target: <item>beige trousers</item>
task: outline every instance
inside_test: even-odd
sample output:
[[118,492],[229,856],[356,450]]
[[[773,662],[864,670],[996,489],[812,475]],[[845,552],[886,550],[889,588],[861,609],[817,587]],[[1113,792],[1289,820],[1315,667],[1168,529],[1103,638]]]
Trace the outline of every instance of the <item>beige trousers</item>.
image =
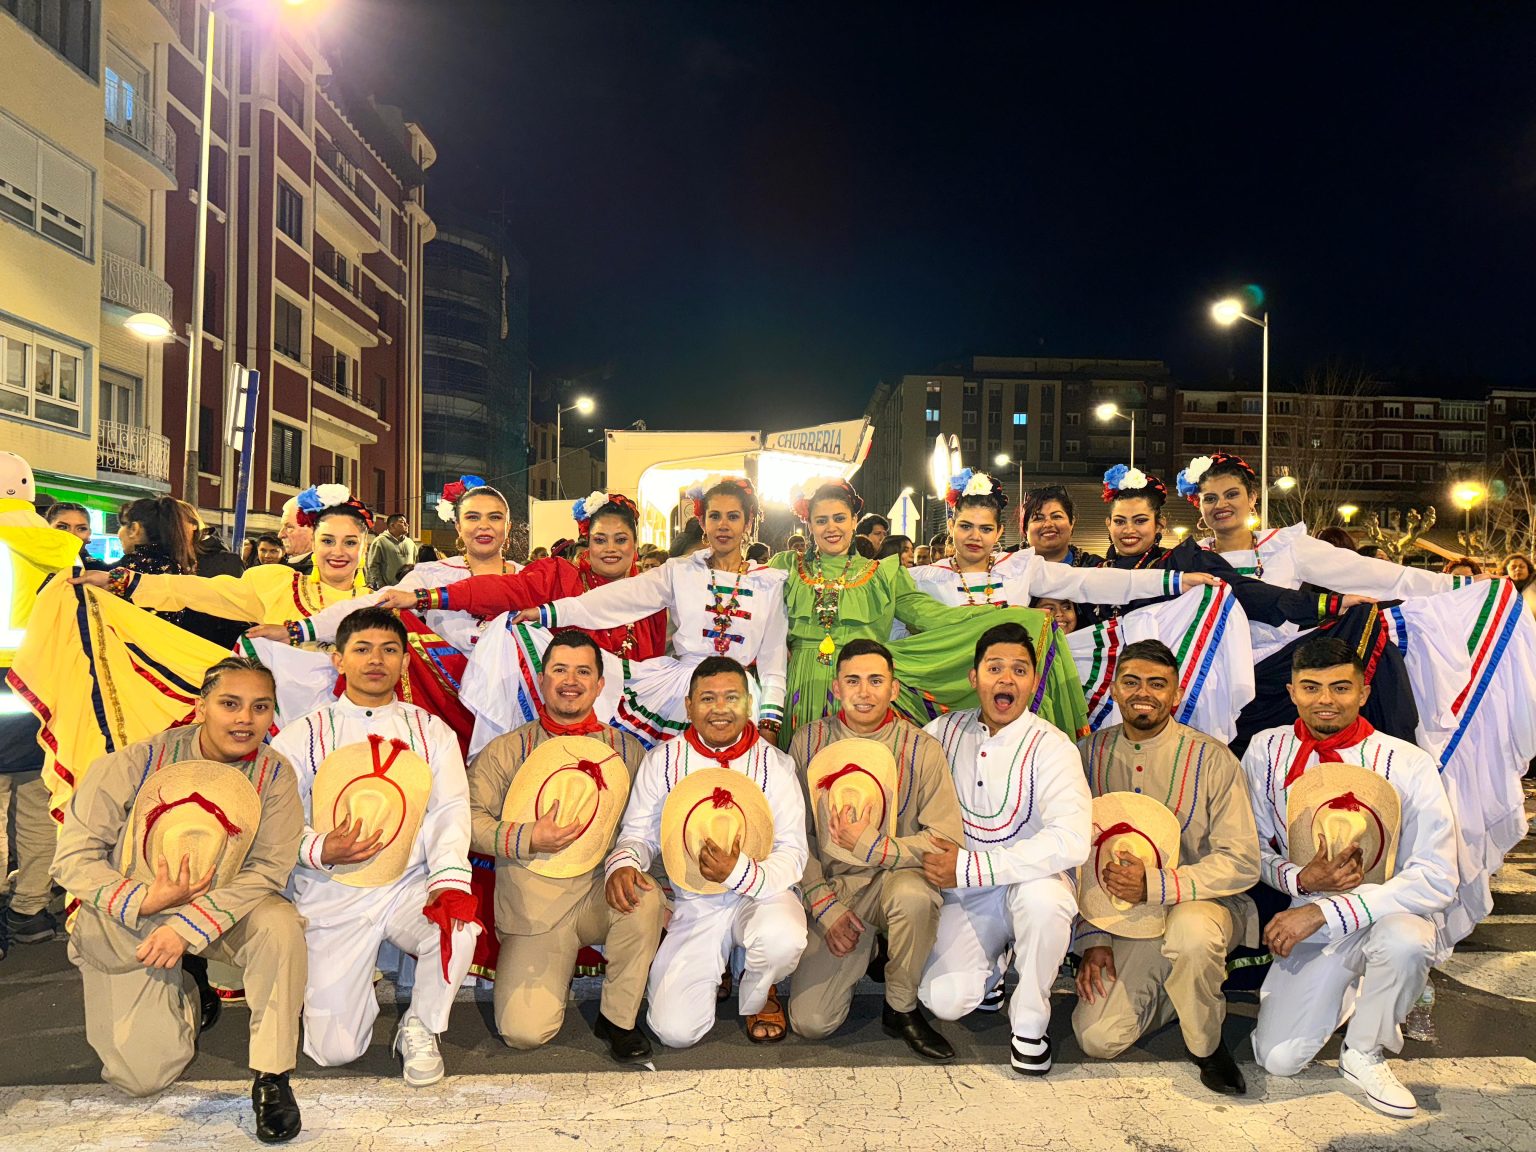
[[629,913],[619,913],[606,903],[603,872],[598,870],[587,894],[557,928],[530,936],[499,933],[500,947],[493,993],[493,1008],[498,1031],[507,1045],[519,1049],[533,1049],[548,1043],[562,1028],[578,951],[582,946],[604,945],[606,967],[600,1009],[608,1020],[622,1028],[634,1028],[645,990],[648,974],[660,940],[665,908],[657,886],[642,891],[639,906]]
[[940,893],[916,870],[889,871],[876,875],[850,902],[854,913],[866,926],[855,949],[845,957],[833,956],[821,931],[812,929],[807,947],[793,976],[789,1020],[796,1034],[813,1039],[825,1038],[842,1025],[850,1010],[854,987],[867,970],[877,930],[884,930],[890,953],[885,972],[885,1001],[894,1011],[911,1011],[918,1003],[918,983],[936,939],[942,901]]
[[[193,1060],[200,1010],[196,988],[180,967],[156,970],[140,965],[133,955],[150,929],[136,934],[91,911],[88,923],[83,918],[70,940],[69,955],[83,974],[87,1039],[103,1063],[102,1079],[133,1096],[147,1096],[166,1088]],[[307,964],[303,922],[292,904],[273,894],[203,951],[203,955],[243,968],[250,1023],[249,1064],[254,1072],[282,1073],[295,1068]]]
[[1112,1060],[1149,1031],[1161,1027],[1177,1016],[1186,1046],[1194,1056],[1207,1057],[1218,1047],[1227,1004],[1220,988],[1226,976],[1225,958],[1237,942],[1237,924],[1229,908],[1216,901],[1198,900],[1173,906],[1168,912],[1163,936],[1142,941],[1115,937],[1112,945],[1116,977],[1107,994],[1090,1003],[1080,998],[1072,1017],[1073,1030],[1083,1051],[1093,1057]]
[[[58,826],[49,814],[49,792],[38,771],[15,773],[0,773],[0,874],[8,867],[10,845],[8,838],[11,803],[14,798],[14,840],[18,866],[11,907],[18,917],[29,916],[41,911],[48,905],[51,895],[50,869],[56,846]],[[5,876],[0,875],[0,888],[4,887]]]

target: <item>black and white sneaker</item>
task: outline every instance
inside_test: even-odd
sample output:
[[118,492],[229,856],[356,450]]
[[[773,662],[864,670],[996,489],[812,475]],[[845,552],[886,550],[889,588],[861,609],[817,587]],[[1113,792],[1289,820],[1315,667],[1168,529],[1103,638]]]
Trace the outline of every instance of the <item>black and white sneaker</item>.
[[1012,1035],[1010,1047],[1010,1063],[1014,1070],[1021,1074],[1039,1076],[1048,1073],[1052,1067],[1052,1046],[1048,1035],[1034,1040]]
[[976,1007],[976,1011],[992,1013],[1000,1012],[1006,1004],[1007,996],[1005,985],[1000,981],[996,986],[988,990]]

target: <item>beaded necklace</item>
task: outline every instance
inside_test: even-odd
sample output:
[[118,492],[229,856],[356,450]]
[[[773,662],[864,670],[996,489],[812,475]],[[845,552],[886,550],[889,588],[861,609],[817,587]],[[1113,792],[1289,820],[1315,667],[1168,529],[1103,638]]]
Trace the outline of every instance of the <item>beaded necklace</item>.
[[814,571],[808,570],[802,554],[797,561],[797,571],[801,580],[814,591],[814,615],[824,634],[818,646],[817,663],[830,667],[837,646],[831,636],[838,617],[841,593],[848,587],[853,571],[853,557],[849,556],[842,575],[829,580],[823,571],[821,558],[818,553]]
[[[986,604],[993,604],[992,595],[992,580],[993,570],[996,558],[995,554],[989,553],[987,559],[985,573],[985,583],[983,589]],[[965,596],[967,606],[974,606],[977,602],[974,597],[974,589],[965,578],[965,573],[961,572],[957,565],[955,570],[958,577],[960,590]],[[998,604],[997,607],[1005,607],[1005,604]]]
[[729,633],[730,627],[739,607],[741,584],[749,566],[744,556],[737,565],[735,583],[728,602],[723,599],[724,588],[716,582],[714,566],[711,561],[708,578],[713,600],[710,610],[713,617],[715,635],[713,641],[714,650],[722,656],[728,653],[731,641]]
[[[625,634],[616,654],[623,660],[631,657],[637,645],[635,622],[625,625]],[[576,564],[579,582],[584,592],[589,592],[602,585],[595,585],[589,559],[585,556]],[[631,574],[635,571],[632,565]]]

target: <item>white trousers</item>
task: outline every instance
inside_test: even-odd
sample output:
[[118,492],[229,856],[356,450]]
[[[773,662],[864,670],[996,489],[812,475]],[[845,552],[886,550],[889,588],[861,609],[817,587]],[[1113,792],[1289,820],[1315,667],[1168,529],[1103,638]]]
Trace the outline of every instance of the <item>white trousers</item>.
[[299,911],[308,921],[306,936],[309,971],[304,997],[304,1052],[320,1066],[344,1065],[357,1059],[368,1049],[379,1007],[372,983],[381,945],[387,942],[418,958],[415,986],[404,1019],[417,1018],[435,1035],[446,1030],[456,990],[472,962],[478,924],[454,929],[448,978],[443,977],[439,927],[422,915],[428,896],[424,874],[415,874],[383,889],[356,889],[332,883],[299,904]]
[[1386,915],[1366,930],[1350,935],[1326,953],[1324,942],[1308,940],[1297,945],[1288,958],[1275,960],[1260,990],[1260,1010],[1252,1041],[1258,1063],[1270,1074],[1293,1076],[1306,1067],[1345,1019],[1349,1020],[1344,1040],[1353,1049],[1369,1052],[1384,1048],[1399,1052],[1403,1043],[1400,1025],[1423,991],[1435,946],[1435,932],[1430,918],[1410,914]]
[[739,1012],[745,1016],[762,1010],[771,987],[794,971],[807,944],[807,925],[803,902],[791,891],[758,901],[728,894],[680,899],[651,968],[648,986],[649,1009],[646,1021],[665,1046],[684,1049],[698,1042],[711,1030],[716,1018],[716,990],[734,947],[743,947],[746,960],[738,987]]
[[1050,1017],[1050,991],[1068,947],[1077,906],[1072,885],[1063,873],[1036,880],[987,888],[944,890],[936,941],[919,986],[919,999],[939,1019],[956,1020],[974,1011],[1002,974],[1000,960],[1011,941],[1015,949],[1014,965],[1019,979],[1008,1006],[1012,1034],[1029,1039],[1045,1037]]

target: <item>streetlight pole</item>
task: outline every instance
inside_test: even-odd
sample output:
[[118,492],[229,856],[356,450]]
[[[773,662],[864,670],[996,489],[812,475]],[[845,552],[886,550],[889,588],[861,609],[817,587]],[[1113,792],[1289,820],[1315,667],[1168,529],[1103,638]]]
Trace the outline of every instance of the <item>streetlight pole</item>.
[[1268,528],[1270,480],[1268,465],[1268,454],[1270,327],[1269,313],[1265,311],[1259,319],[1247,314],[1242,301],[1234,296],[1215,302],[1211,310],[1213,319],[1223,326],[1230,326],[1240,318],[1262,329],[1260,451],[1260,480],[1261,488],[1260,531]]
[[595,403],[590,397],[578,397],[571,406],[562,407],[556,399],[556,442],[555,446],[556,498],[563,498],[563,489],[561,479],[561,450],[563,413],[571,411],[576,411],[583,415],[589,415],[594,411]]
[[1107,402],[1098,405],[1093,412],[1102,421],[1108,421],[1115,418],[1123,418],[1129,420],[1130,430],[1130,441],[1128,467],[1134,469],[1135,465],[1136,430],[1136,418],[1134,409],[1128,413],[1119,409],[1115,404]]
[[205,294],[208,220],[208,177],[211,154],[211,121],[214,75],[216,14],[220,4],[213,2],[208,6],[199,146],[198,191],[191,326],[186,394],[185,457],[182,498],[195,507],[199,502],[199,474],[200,392],[204,326],[203,303]]
[[[1000,467],[1005,467],[1016,463],[1018,472],[1018,504],[1022,509],[1024,490],[1024,464],[1022,460],[1015,461],[1010,455],[1006,453],[995,456],[995,464]],[[1021,546],[1023,542],[1023,529],[1021,523]]]

